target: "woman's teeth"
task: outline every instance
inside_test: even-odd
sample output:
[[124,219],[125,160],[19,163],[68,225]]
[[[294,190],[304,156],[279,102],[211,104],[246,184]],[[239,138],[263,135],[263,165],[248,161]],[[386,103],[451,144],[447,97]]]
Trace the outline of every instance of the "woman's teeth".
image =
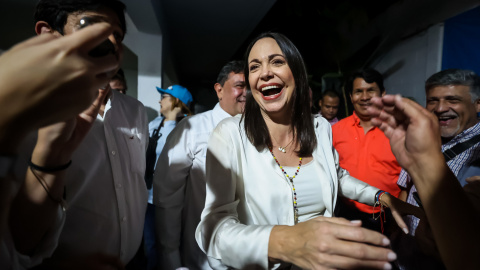
[[267,86],[263,88],[262,89],[261,91],[264,96],[268,96],[275,95],[281,92],[282,88],[279,86]]

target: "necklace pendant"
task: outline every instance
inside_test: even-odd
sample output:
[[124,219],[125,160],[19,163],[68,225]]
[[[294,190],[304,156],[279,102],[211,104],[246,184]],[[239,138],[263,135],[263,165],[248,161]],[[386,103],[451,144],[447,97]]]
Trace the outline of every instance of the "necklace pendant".
[[278,150],[284,153],[286,153],[286,151],[284,147],[279,147]]

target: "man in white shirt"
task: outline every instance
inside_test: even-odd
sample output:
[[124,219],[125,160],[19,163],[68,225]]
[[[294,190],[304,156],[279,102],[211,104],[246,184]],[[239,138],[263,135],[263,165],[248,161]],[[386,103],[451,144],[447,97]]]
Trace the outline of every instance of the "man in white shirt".
[[[87,111],[97,110],[94,114],[83,113],[73,119],[46,127],[40,130],[37,143],[33,152],[24,146],[19,157],[19,164],[32,159],[28,171],[22,164],[16,167],[18,174],[27,171],[26,180],[12,206],[11,225],[12,236],[19,252],[28,255],[47,249],[56,248],[51,260],[52,265],[62,262],[62,266],[68,268],[64,261],[71,261],[76,257],[84,257],[94,253],[108,254],[126,264],[132,259],[141,243],[143,224],[147,201],[147,191],[143,177],[145,170],[145,153],[148,140],[147,118],[143,105],[135,99],[111,90],[107,87],[99,90],[99,99]],[[36,7],[35,17],[37,34],[50,34],[60,37],[78,31],[84,23],[108,22],[114,27],[114,31],[105,42],[108,49],[104,54],[112,54],[118,59],[123,58],[122,42],[125,32],[124,4],[116,0],[94,1],[71,1],[41,0]],[[93,58],[100,52],[88,52]],[[110,265],[105,260],[99,264]],[[72,155],[72,149],[78,147]]]
[[169,135],[156,167],[153,189],[154,193],[153,201],[156,208],[156,232],[159,245],[159,261],[160,269],[175,269],[182,266],[192,269],[211,269],[208,264],[206,256],[195,241],[195,233],[205,202],[206,183],[205,174],[205,167],[207,144],[211,133],[220,121],[228,117],[243,113],[246,97],[246,86],[243,72],[244,64],[239,61],[233,61],[226,64],[221,71],[214,86],[219,102],[214,109],[182,120]]

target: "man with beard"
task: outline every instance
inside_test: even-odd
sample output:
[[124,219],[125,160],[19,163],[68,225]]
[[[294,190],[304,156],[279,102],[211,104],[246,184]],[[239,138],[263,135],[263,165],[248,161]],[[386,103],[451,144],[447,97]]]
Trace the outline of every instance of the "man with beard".
[[[439,122],[442,140],[442,151],[449,167],[455,175],[462,186],[467,184],[466,179],[471,176],[480,175],[479,156],[480,158],[480,125],[478,121],[477,114],[480,110],[480,77],[470,70],[448,69],[434,74],[425,82],[426,96],[426,109],[436,115]],[[432,260],[418,254],[412,242],[407,249],[402,249],[402,253],[406,252],[400,261],[402,268],[409,269],[418,269],[428,267],[434,268]],[[402,196],[408,203],[418,206],[419,199],[416,194],[416,188],[407,172],[403,169],[398,180],[398,184],[402,189]],[[406,216],[405,220],[409,229],[410,235],[414,236],[420,220],[413,216]],[[402,238],[403,244],[397,244],[404,247],[406,239]],[[424,231],[416,237],[424,237]]]
[[246,99],[246,86],[243,71],[244,63],[240,61],[231,61],[224,66],[217,77],[217,82],[214,86],[219,102],[214,109],[182,120],[169,135],[158,161],[154,175],[153,194],[153,202],[156,207],[155,211],[157,242],[159,254],[159,269],[175,269],[183,266],[192,269],[210,269],[206,256],[199,247],[195,239],[195,231],[198,224],[205,204],[206,188],[206,173],[205,168],[207,145],[210,135],[221,120],[243,113]]
[[[349,171],[350,175],[382,190],[388,192],[393,196],[398,197],[400,190],[396,182],[401,169],[390,148],[389,140],[380,129],[374,126],[371,121],[372,117],[367,110],[371,105],[371,98],[385,95],[385,89],[383,83],[383,76],[377,71],[373,69],[365,69],[354,73],[346,82],[345,88],[349,93],[354,109],[353,114],[332,126],[333,145],[339,153],[339,162],[341,167]],[[339,202],[345,205],[340,205],[337,216],[344,217],[350,220],[362,220],[362,226],[382,233],[383,227],[382,218],[372,218],[381,214],[380,206],[376,208],[350,200],[344,199]],[[390,215],[386,215],[387,222],[394,219]]]

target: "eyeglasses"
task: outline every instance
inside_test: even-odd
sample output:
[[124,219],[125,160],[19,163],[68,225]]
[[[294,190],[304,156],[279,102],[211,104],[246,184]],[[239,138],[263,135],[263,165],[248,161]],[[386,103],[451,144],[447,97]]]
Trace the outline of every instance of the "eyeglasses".
[[173,97],[169,94],[162,94],[161,96],[161,100],[162,99],[169,97]]

